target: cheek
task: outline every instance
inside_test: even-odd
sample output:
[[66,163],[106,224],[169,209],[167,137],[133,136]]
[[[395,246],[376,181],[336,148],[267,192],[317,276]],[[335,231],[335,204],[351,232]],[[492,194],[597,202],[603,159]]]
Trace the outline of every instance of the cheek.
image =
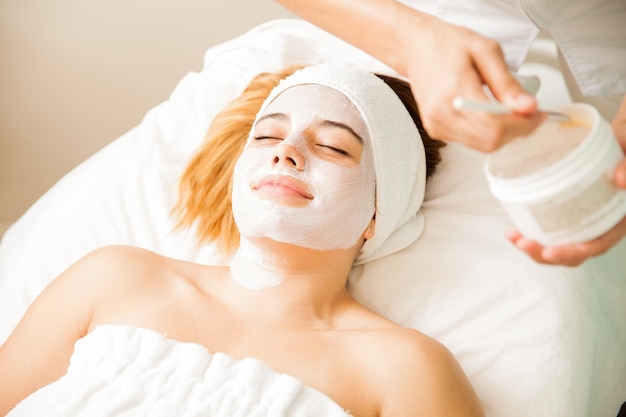
[[318,195],[324,197],[323,202],[328,202],[351,205],[360,204],[366,204],[370,206],[369,200],[373,199],[374,189],[373,178],[360,167],[343,167],[332,164],[322,162],[318,162],[318,169],[312,169],[312,181],[315,185]]
[[251,182],[253,179],[252,175],[259,170],[259,159],[255,154],[244,150],[235,164],[232,181],[233,197],[234,199],[236,194],[239,202],[247,201],[249,197],[248,192]]
[[258,167],[262,165],[264,160],[267,156],[267,152],[264,153],[262,150],[245,148],[243,152],[240,156],[235,166],[235,174],[240,176],[240,179],[248,175],[248,180],[251,180],[250,174],[256,171]]
[[248,169],[247,164],[248,166],[248,161],[245,151],[240,156],[237,161],[234,168],[233,177],[233,186],[235,190],[237,187],[242,185],[245,177],[245,173]]

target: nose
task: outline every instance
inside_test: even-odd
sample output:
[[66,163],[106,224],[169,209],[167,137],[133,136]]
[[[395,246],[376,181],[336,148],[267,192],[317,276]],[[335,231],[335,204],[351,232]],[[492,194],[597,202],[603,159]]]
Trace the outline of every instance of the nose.
[[274,166],[278,165],[285,164],[290,167],[297,169],[299,171],[303,170],[305,165],[305,159],[301,152],[294,146],[288,143],[282,143],[276,147],[275,153],[272,161]]

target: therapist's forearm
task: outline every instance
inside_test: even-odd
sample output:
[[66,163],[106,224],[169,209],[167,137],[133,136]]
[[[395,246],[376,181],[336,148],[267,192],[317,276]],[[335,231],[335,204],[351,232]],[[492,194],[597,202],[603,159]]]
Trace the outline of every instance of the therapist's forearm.
[[390,66],[403,75],[407,75],[405,43],[411,36],[404,31],[411,30],[414,36],[415,32],[426,28],[434,18],[393,0],[275,0],[281,5],[308,21],[364,51]]

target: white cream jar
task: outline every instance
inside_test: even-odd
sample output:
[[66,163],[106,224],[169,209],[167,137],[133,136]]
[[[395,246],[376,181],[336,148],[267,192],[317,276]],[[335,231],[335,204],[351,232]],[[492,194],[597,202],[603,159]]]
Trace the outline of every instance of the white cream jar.
[[626,215],[626,190],[619,189],[612,181],[613,172],[618,163],[624,158],[624,154],[612,132],[610,124],[600,116],[595,108],[586,104],[576,103],[555,110],[570,115],[571,120],[567,122],[546,121],[530,135],[511,142],[488,156],[485,163],[485,171],[492,193],[503,205],[515,226],[524,236],[547,246],[567,244],[592,240],[608,231]]

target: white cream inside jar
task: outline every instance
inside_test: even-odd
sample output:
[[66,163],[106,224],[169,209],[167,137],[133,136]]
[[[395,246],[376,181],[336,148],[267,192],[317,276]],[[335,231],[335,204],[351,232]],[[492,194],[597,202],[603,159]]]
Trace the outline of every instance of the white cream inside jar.
[[527,237],[547,246],[568,244],[592,240],[606,232],[626,215],[626,191],[618,188],[612,181],[612,174],[618,163],[624,158],[624,154],[613,134],[609,123],[601,117],[595,108],[586,104],[576,103],[557,110],[570,116],[572,121],[557,123],[548,120],[529,136],[513,141],[487,157],[485,164],[485,172],[493,195],[499,199],[516,227]]

